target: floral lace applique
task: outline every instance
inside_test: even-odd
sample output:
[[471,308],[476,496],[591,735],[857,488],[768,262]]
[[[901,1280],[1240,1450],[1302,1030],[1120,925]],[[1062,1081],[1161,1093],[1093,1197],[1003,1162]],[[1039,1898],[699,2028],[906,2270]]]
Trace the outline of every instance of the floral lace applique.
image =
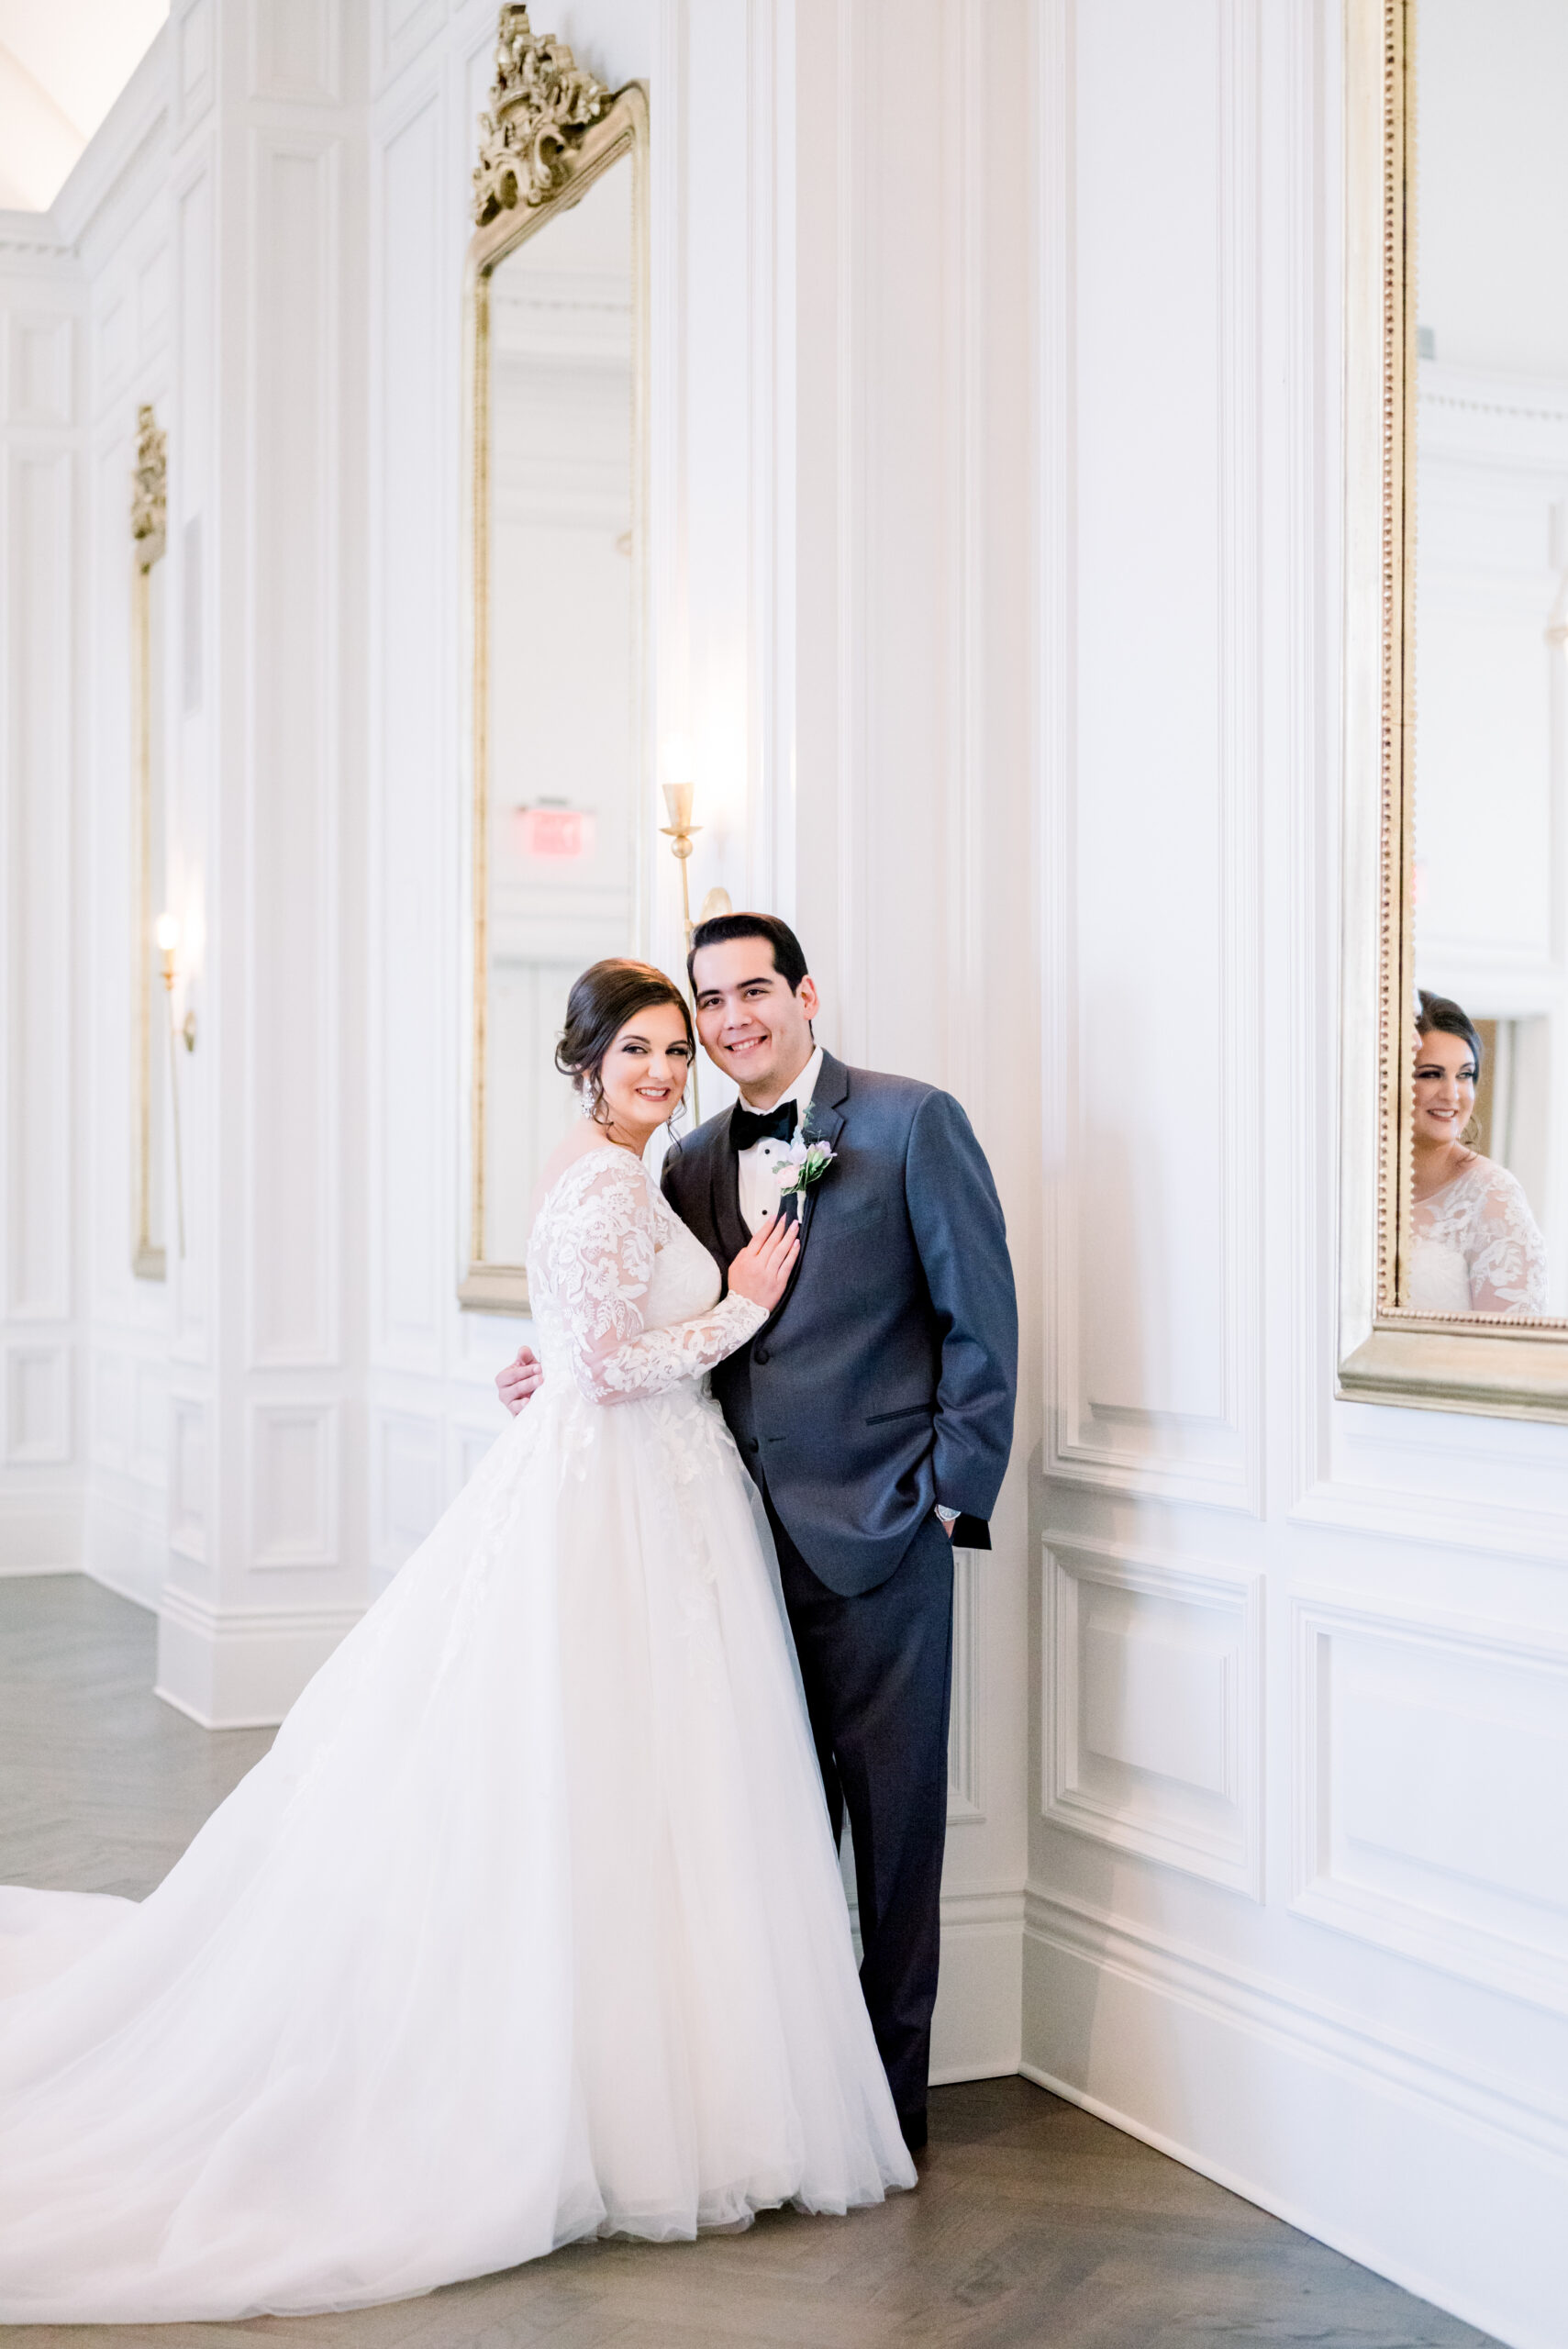
[[581,1394],[594,1403],[607,1404],[651,1397],[701,1375],[744,1343],[767,1319],[767,1309],[734,1294],[693,1317],[649,1328],[640,1308],[653,1280],[656,1255],[682,1230],[672,1210],[631,1153],[609,1144],[570,1165],[541,1209],[530,1248],[537,1317],[545,1338],[564,1345]]
[[1462,1256],[1469,1284],[1469,1310],[1475,1315],[1507,1317],[1541,1316],[1547,1312],[1547,1269],[1544,1244],[1519,1182],[1505,1167],[1480,1156],[1457,1177],[1415,1207],[1414,1230],[1418,1241]]

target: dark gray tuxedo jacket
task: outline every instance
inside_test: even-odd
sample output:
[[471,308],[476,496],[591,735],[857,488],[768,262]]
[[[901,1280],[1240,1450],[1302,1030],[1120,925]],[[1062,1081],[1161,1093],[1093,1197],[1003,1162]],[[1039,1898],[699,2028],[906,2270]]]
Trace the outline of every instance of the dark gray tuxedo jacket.
[[[804,1198],[801,1250],[783,1302],[753,1339],[713,1371],[713,1388],[746,1463],[805,1559],[823,1583],[844,1597],[872,1590],[892,1575],[937,1501],[963,1514],[954,1540],[967,1547],[989,1547],[986,1527],[1010,1453],[1016,1390],[1017,1306],[1002,1211],[988,1165],[962,1108],[951,1096],[917,1081],[847,1067],[826,1052],[804,1130],[830,1142],[837,1157]],[[725,1111],[667,1151],[662,1176],[664,1194],[683,1220],[726,1268],[749,1239],[740,1213],[738,1163]]]

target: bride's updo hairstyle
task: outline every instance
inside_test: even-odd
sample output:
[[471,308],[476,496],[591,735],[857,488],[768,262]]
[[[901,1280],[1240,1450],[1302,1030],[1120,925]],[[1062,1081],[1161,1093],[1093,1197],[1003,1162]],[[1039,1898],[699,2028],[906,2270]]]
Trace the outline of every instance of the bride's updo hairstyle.
[[1435,1031],[1454,1036],[1466,1042],[1474,1062],[1478,1082],[1483,1065],[1482,1040],[1473,1023],[1458,1003],[1427,989],[1419,989],[1418,998],[1418,1031],[1423,1037]]
[[680,1010],[694,1063],[697,1049],[689,1008],[675,984],[656,966],[628,958],[610,958],[589,966],[573,983],[568,1000],[565,1022],[555,1053],[556,1067],[573,1081],[586,1115],[605,1123],[602,1065],[615,1038],[639,1012],[666,1003]]

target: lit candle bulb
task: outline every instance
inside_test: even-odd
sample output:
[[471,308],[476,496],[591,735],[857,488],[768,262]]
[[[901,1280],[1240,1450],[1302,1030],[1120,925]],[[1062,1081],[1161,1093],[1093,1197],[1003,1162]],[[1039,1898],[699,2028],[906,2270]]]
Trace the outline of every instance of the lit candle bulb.
[[155,926],[155,941],[161,958],[161,974],[165,985],[172,993],[175,978],[175,958],[179,937],[179,922],[170,912],[158,917]]

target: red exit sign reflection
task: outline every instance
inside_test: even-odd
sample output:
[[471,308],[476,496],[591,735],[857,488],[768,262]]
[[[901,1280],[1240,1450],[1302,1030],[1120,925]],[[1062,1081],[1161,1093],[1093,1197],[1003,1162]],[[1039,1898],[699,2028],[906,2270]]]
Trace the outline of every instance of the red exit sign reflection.
[[580,860],[594,853],[595,816],[588,810],[542,806],[515,809],[513,818],[515,844],[520,855],[534,860],[558,862]]

